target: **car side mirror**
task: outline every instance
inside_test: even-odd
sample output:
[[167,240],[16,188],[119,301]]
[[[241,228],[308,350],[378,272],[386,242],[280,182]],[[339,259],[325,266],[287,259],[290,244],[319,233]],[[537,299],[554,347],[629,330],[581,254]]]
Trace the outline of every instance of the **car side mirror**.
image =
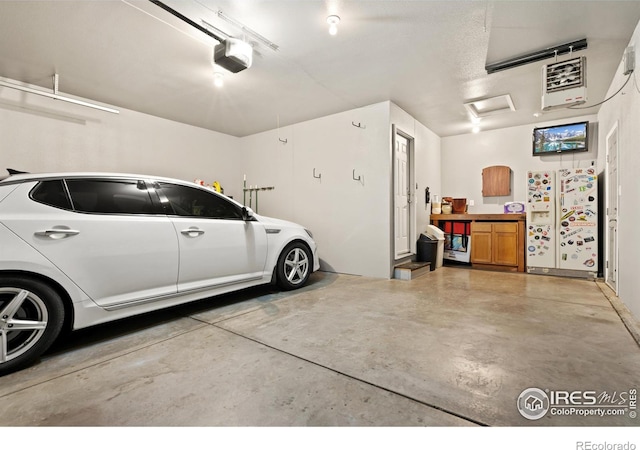
[[252,209],[245,206],[245,207],[242,208],[242,219],[245,221],[249,221],[253,219],[254,215],[254,213]]

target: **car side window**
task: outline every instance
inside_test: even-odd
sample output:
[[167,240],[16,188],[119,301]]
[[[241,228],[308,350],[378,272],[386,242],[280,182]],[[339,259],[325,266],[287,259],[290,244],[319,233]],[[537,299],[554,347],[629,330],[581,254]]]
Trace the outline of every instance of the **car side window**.
[[216,219],[242,219],[242,215],[241,210],[237,206],[212,192],[210,193],[204,190],[196,188],[168,183],[159,183],[163,193],[167,198],[175,214],[179,216],[211,218]]
[[66,181],[73,205],[74,211],[93,213],[120,214],[154,214],[155,209],[146,185],[143,181],[131,180],[69,179],[68,179]]
[[31,197],[34,201],[55,207],[67,210],[71,210],[72,209],[70,201],[67,195],[63,180],[45,180],[47,181],[42,181],[32,190]]

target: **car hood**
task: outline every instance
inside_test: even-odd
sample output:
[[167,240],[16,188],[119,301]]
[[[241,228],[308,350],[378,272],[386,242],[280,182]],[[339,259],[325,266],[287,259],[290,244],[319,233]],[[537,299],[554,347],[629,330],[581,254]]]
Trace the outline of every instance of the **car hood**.
[[263,224],[267,227],[290,228],[298,228],[302,230],[305,228],[299,224],[292,222],[261,215],[255,214],[254,216],[259,222]]

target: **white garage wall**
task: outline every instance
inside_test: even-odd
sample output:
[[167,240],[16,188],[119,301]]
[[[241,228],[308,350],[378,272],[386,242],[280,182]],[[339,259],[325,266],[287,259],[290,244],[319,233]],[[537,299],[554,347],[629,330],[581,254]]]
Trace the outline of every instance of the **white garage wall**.
[[[504,203],[510,201],[526,201],[525,175],[528,170],[557,170],[562,168],[585,167],[598,164],[598,131],[597,116],[589,115],[556,121],[531,123],[533,124],[442,138],[442,196],[474,200],[475,206],[469,208],[468,213],[502,213]],[[564,123],[584,121],[590,121],[590,143],[588,152],[543,156],[532,156],[532,136],[533,128]],[[482,168],[502,164],[511,168],[511,195],[502,197],[482,197]],[[598,167],[598,172],[603,171],[605,167]]]
[[[260,191],[258,195],[258,212],[298,222],[312,229],[319,246],[323,270],[384,278],[392,275],[392,245],[391,177],[392,173],[391,138],[391,125],[395,124],[399,129],[415,138],[417,222],[416,239],[428,223],[428,207],[424,201],[424,187],[440,188],[440,138],[391,102],[383,102],[243,138],[241,144],[243,174],[237,173],[233,186],[242,186],[243,175],[247,176],[247,186],[276,187],[271,191]],[[234,188],[235,195],[242,201],[242,191]],[[255,196],[251,203],[255,210]]]
[[[233,174],[234,178],[232,185],[225,189],[225,194],[228,190],[238,201],[243,202],[243,177],[246,176],[246,187],[274,187],[274,190],[258,192],[257,213],[293,221],[295,220],[294,195],[295,191],[294,180],[294,152],[293,125],[279,130],[273,130],[241,138],[238,155],[239,159],[237,165],[240,170]],[[245,204],[256,210],[256,200],[255,193],[251,199],[247,192]]]
[[[301,223],[311,229],[319,246],[323,270],[377,277],[389,277],[389,207],[390,159],[389,102],[385,102],[296,124],[291,126],[243,138],[241,143],[244,173],[236,175],[235,185],[242,185],[242,176],[246,173],[248,185],[263,187],[274,186],[274,191],[260,191],[257,212]],[[353,180],[354,170],[356,178],[361,177],[360,181]]]
[[[598,114],[600,125],[599,139],[603,168],[605,163],[606,136],[618,122],[618,153],[619,169],[618,176],[621,189],[619,200],[618,239],[618,295],[636,317],[640,319],[640,278],[637,273],[640,259],[640,239],[638,239],[638,223],[640,223],[640,154],[638,150],[640,143],[640,76],[637,72],[640,53],[640,23],[638,23],[629,45],[635,46],[636,68],[629,83],[623,91],[624,95],[620,94],[602,106]],[[621,61],[606,98],[612,95],[623,85],[627,78],[623,73]]]
[[210,183],[217,179],[224,185],[231,180],[235,152],[239,144],[238,138],[128,110],[121,110],[121,114],[113,114],[6,88],[0,88],[0,173],[7,167],[32,172],[71,171],[100,171],[127,172],[167,176],[193,181],[197,177]]

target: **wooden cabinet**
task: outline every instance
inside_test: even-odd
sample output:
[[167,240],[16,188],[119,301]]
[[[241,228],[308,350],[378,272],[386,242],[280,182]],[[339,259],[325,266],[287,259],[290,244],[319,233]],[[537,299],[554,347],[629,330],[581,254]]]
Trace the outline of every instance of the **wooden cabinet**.
[[511,169],[507,166],[492,166],[483,169],[482,174],[482,186],[483,184],[482,193],[483,197],[506,196],[510,195],[511,191]]
[[502,269],[513,270],[519,270],[520,254],[522,247],[521,241],[524,238],[520,235],[518,222],[471,222],[471,262],[475,265],[482,265],[503,266]]
[[492,264],[493,259],[492,244],[492,224],[487,222],[473,222],[471,225],[471,263]]
[[518,231],[518,227],[517,223],[511,222],[509,223],[501,223],[493,224],[493,230],[492,241],[494,261],[495,264],[513,266],[518,266],[518,259],[519,243],[520,237]]
[[471,258],[472,267],[486,269],[525,272],[525,226],[526,214],[431,214],[431,222],[442,229],[445,222],[470,222],[471,232]]

